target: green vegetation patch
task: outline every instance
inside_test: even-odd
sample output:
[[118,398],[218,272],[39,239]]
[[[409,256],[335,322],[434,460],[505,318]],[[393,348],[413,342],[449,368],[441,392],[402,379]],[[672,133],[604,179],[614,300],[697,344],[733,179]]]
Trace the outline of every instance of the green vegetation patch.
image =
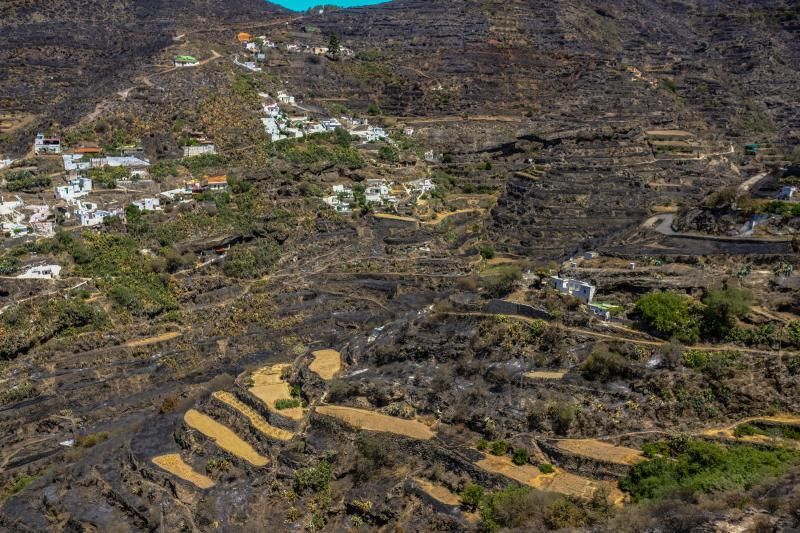
[[735,428],[734,433],[735,437],[756,436],[756,435],[774,438],[780,438],[792,440],[800,440],[800,430],[796,427],[785,425],[765,425],[757,423],[752,423],[748,424],[740,424]]
[[307,491],[320,492],[328,489],[332,476],[332,470],[331,465],[324,460],[315,466],[296,470],[295,475],[294,485],[296,492],[301,493]]
[[701,322],[700,310],[696,303],[689,296],[669,291],[655,291],[647,294],[640,298],[636,304],[636,310],[645,326],[668,338],[675,338],[683,342],[693,343],[699,339]]
[[5,175],[7,189],[11,192],[36,192],[51,186],[51,179],[47,176],[41,176],[27,170],[19,170],[21,171],[10,172]]
[[662,499],[678,493],[691,494],[747,489],[767,478],[781,475],[794,465],[800,463],[800,451],[784,449],[760,449],[745,445],[725,446],[683,437],[657,445],[661,455],[634,466],[628,475],[620,481],[620,487],[631,495],[634,501]]
[[349,138],[345,140],[343,136],[332,133],[311,135],[300,139],[290,139],[279,141],[273,144],[273,150],[275,155],[291,163],[301,165],[337,165],[352,169],[362,168],[364,161],[357,149],[350,145]]

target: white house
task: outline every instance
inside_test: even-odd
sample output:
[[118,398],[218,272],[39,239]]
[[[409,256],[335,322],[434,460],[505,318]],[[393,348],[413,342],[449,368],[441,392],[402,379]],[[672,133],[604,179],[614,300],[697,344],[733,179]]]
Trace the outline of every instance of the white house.
[[592,300],[596,291],[596,287],[588,283],[573,279],[565,278],[561,278],[557,276],[551,276],[551,286],[555,289],[563,294],[567,294],[581,300],[588,305]]
[[278,101],[284,104],[295,106],[296,102],[295,97],[290,95],[284,91],[279,91],[277,95]]
[[60,138],[54,137],[46,138],[43,133],[38,133],[35,138],[34,146],[34,150],[37,155],[42,153],[53,154],[61,154],[62,148]]
[[406,191],[410,193],[414,192],[423,193],[431,191],[436,189],[436,185],[432,180],[425,178],[408,182],[405,186]]
[[250,41],[252,42],[247,42],[245,45],[245,49],[246,49],[251,52],[257,52],[259,49],[259,45],[255,42]]
[[409,136],[409,137],[414,135],[415,129],[412,127],[405,127],[403,131],[404,135]]
[[351,188],[344,185],[339,184],[333,186],[332,191],[333,195],[323,198],[324,202],[335,209],[337,212],[344,213],[348,213],[352,211],[351,206],[354,202],[353,190]]
[[139,200],[133,201],[132,204],[141,210],[146,211],[157,211],[161,210],[160,201],[158,198],[145,198]]
[[338,128],[343,127],[340,121],[334,118],[330,118],[321,121],[320,123],[325,130],[329,131],[333,131]]
[[80,211],[79,214],[82,227],[83,226],[95,226],[104,223],[106,219],[115,216],[122,216],[123,213],[121,209],[107,210],[102,210],[97,209],[89,211]]
[[196,145],[186,146],[185,145],[183,157],[191,157],[208,154],[217,154],[216,149],[214,144],[210,143],[201,143]]
[[38,265],[29,268],[26,272],[17,276],[18,279],[58,279],[60,276],[60,272],[62,268],[60,265]]
[[71,202],[77,199],[88,195],[92,190],[92,180],[84,177],[78,177],[69,181],[67,185],[63,186],[56,186],[55,191],[57,197],[66,201]]
[[395,203],[399,201],[395,196],[391,195],[391,190],[389,185],[385,180],[375,179],[371,179],[366,181],[365,194],[366,202],[379,203],[387,202],[390,203]]
[[14,160],[10,159],[0,159],[0,170],[4,169],[11,166],[13,164]]
[[271,102],[273,103],[265,104],[264,103],[263,110],[266,114],[270,116],[275,117],[280,116],[281,112],[280,108],[277,103]]

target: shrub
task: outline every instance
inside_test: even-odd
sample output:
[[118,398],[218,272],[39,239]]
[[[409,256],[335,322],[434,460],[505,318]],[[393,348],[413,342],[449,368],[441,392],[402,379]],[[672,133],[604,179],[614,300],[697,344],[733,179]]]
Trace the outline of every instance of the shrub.
[[513,463],[519,466],[526,464],[529,460],[529,451],[525,448],[516,448],[513,453],[512,459]]
[[747,488],[766,478],[781,475],[794,465],[800,463],[800,451],[784,449],[760,449],[745,445],[733,445],[725,447],[720,445],[691,439],[677,439],[667,444],[668,456],[650,459],[634,466],[626,477],[620,480],[620,487],[631,494],[634,501],[662,499],[678,492],[692,494],[717,492]]
[[485,259],[491,259],[495,257],[495,250],[493,246],[487,245],[488,246],[481,247],[480,250],[480,255]]
[[703,300],[705,307],[703,314],[703,328],[709,334],[722,339],[735,325],[735,321],[749,313],[752,296],[749,291],[732,287],[727,287],[721,290],[711,291]]
[[508,451],[509,447],[507,442],[503,440],[498,440],[492,442],[489,447],[489,450],[492,455],[501,456],[505,455]]
[[9,275],[13,273],[18,267],[18,260],[13,257],[4,257],[0,259],[0,275]]
[[383,161],[390,163],[397,163],[399,160],[399,153],[398,149],[393,146],[386,145],[379,148],[379,158]]
[[719,379],[729,370],[740,356],[739,352],[733,351],[717,351],[713,352],[698,350],[687,350],[682,357],[682,361],[684,366],[698,371],[715,378]]
[[550,464],[546,463],[542,463],[538,465],[538,467],[539,471],[545,474],[549,474],[555,472],[555,468]]
[[786,329],[787,336],[787,340],[796,347],[800,347],[800,321],[792,321]]
[[195,174],[205,169],[223,166],[228,162],[223,156],[216,154],[209,154],[211,153],[189,157],[182,159],[181,163],[194,174]]
[[75,441],[75,445],[79,447],[86,448],[90,448],[109,439],[109,434],[106,432],[99,432],[97,433],[91,434],[77,437]]
[[278,259],[280,255],[280,248],[273,240],[268,240],[258,246],[247,248],[237,248],[229,252],[223,265],[223,272],[227,275],[231,277],[243,279],[251,279],[259,277],[266,273],[274,264]]
[[478,450],[483,451],[487,450],[489,445],[489,442],[485,439],[480,439],[477,444],[476,446]]
[[331,465],[327,461],[323,460],[318,465],[298,470],[295,473],[294,487],[297,492],[303,492],[307,490],[311,490],[315,492],[319,492],[327,489],[329,485],[332,475]]
[[577,417],[578,411],[578,407],[570,403],[562,402],[551,406],[549,410],[549,417],[554,430],[558,435],[567,435]]
[[582,374],[584,378],[593,381],[599,381],[604,383],[615,379],[627,376],[630,372],[630,368],[628,362],[623,356],[616,352],[610,351],[606,345],[600,344],[595,347],[592,353],[587,359],[582,366]]
[[469,483],[460,494],[461,498],[461,502],[464,507],[473,512],[479,505],[484,496],[484,490],[480,485],[473,483]]
[[125,167],[105,167],[103,168],[90,169],[87,173],[88,177],[92,179],[94,183],[103,188],[110,189],[116,188],[118,181],[130,179],[130,170]]
[[301,406],[301,401],[295,397],[290,399],[279,399],[274,402],[275,408],[279,410],[287,409],[296,408]]
[[656,290],[641,297],[636,304],[636,310],[640,316],[642,321],[645,325],[661,335],[670,338],[674,338],[682,342],[693,343],[699,339],[700,324],[698,308],[688,296],[669,291],[661,292]]

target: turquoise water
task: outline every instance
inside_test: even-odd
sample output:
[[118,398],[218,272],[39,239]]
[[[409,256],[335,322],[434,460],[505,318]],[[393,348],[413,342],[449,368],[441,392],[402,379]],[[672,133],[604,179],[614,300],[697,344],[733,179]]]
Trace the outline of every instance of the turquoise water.
[[304,11],[320,5],[334,5],[340,7],[353,7],[378,4],[387,2],[390,0],[267,0],[273,3],[294,11]]

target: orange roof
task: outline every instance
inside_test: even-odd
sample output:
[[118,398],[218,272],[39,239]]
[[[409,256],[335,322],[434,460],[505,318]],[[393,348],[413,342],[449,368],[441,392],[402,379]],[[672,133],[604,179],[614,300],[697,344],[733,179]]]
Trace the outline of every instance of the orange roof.
[[239,42],[247,42],[251,40],[252,40],[252,36],[249,33],[245,32],[240,32],[237,36]]
[[101,148],[95,147],[83,147],[79,148],[75,148],[74,151],[75,154],[97,154],[102,152]]
[[225,175],[222,175],[218,176],[212,176],[205,178],[205,182],[208,184],[227,184],[227,176]]

